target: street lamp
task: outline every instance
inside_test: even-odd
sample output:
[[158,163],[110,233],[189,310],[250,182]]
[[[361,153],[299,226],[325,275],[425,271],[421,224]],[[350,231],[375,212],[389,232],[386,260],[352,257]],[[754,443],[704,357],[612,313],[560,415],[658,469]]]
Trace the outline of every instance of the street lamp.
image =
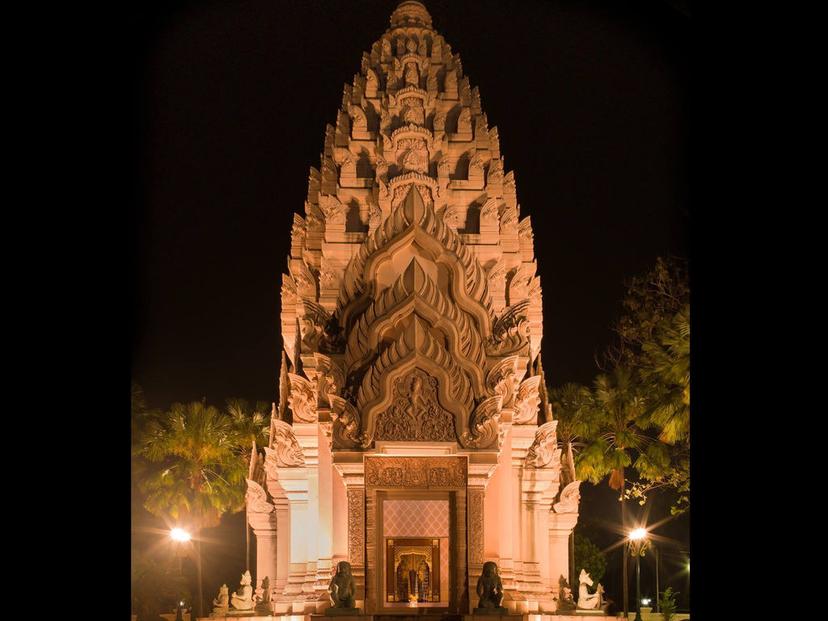
[[[183,574],[182,555],[180,549],[180,545],[184,544],[191,541],[192,537],[189,532],[179,527],[176,527],[170,530],[169,535],[170,537],[176,545],[176,550],[178,559],[179,577],[183,580]],[[176,612],[176,621],[183,621],[183,611],[184,601],[180,600],[179,601]]]
[[636,558],[636,615],[634,621],[642,621],[641,614],[640,570],[640,559],[643,555],[648,545],[647,533],[646,529],[640,527],[630,531],[628,537],[630,549],[630,553]]

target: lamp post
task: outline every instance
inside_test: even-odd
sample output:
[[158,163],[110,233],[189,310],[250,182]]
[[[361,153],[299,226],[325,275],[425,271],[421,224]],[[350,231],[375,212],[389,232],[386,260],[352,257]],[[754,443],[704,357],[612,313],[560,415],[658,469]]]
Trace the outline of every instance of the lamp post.
[[634,621],[642,621],[641,614],[640,570],[640,559],[643,555],[648,545],[647,534],[646,529],[640,527],[631,531],[628,536],[630,552],[636,559],[636,615]]
[[[183,567],[182,562],[183,556],[180,550],[180,546],[191,541],[191,536],[189,532],[179,527],[171,528],[169,535],[175,545],[178,559],[179,577],[183,579]],[[184,603],[183,600],[179,599],[176,614],[176,621],[183,621],[183,612],[182,608]]]

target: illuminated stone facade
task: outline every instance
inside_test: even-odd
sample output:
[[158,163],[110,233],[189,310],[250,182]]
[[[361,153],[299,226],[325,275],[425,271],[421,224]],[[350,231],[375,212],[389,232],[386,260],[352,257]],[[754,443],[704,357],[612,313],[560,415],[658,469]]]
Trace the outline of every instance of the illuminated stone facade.
[[[281,331],[284,343],[278,405],[274,405],[270,445],[251,462],[248,486],[248,514],[257,544],[256,585],[268,575],[276,614],[318,613],[328,606],[326,589],[337,561],[349,560],[358,586],[357,604],[366,614],[394,611],[396,582],[386,572],[386,545],[421,550],[430,563],[432,547],[386,542],[383,520],[385,501],[417,510],[417,503],[449,503],[448,529],[434,535],[433,554],[443,565],[431,569],[448,588],[434,589],[435,607],[466,614],[476,603],[473,586],[486,560],[498,563],[506,593],[503,606],[520,613],[555,611],[559,576],[569,576],[568,539],[578,517],[578,482],[557,445],[553,416],[546,399],[541,363],[542,303],[530,219],[520,217],[514,173],[505,169],[496,127],[489,127],[478,89],[471,86],[457,54],[433,28],[430,15],[420,2],[406,1],[393,12],[390,27],[362,58],[360,72],[345,87],[335,126],[327,125],[319,170],[311,167],[303,216],[294,215],[288,271],[282,278]],[[417,591],[415,571],[408,587]]]

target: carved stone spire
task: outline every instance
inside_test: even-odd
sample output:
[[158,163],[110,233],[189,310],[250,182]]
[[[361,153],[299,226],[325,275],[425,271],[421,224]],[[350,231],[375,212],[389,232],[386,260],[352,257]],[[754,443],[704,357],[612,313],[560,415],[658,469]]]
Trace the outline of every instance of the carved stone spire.
[[[503,410],[509,423],[537,425],[542,391],[529,368],[538,356],[542,336],[541,293],[534,254],[531,221],[520,217],[514,173],[504,170],[497,129],[490,128],[479,90],[465,73],[459,57],[433,28],[431,15],[421,1],[405,0],[392,12],[389,28],[362,57],[352,83],[344,85],[341,106],[325,129],[319,170],[311,168],[304,216],[293,220],[291,253],[282,289],[282,331],[286,354],[280,384],[279,419],[303,424],[321,420],[317,409],[331,407],[333,448],[370,447],[376,434],[398,437],[406,427],[377,420],[392,400],[414,389],[396,382],[402,372],[420,379],[419,399],[434,398],[434,410],[450,414],[450,437],[466,447],[495,446]],[[444,437],[414,425],[413,437]]]

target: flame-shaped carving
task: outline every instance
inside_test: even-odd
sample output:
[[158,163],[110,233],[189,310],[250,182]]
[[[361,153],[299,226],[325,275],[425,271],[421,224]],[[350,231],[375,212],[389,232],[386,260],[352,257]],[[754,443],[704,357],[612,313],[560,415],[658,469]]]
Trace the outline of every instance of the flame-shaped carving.
[[560,469],[560,460],[561,450],[557,448],[557,440],[555,431],[557,426],[558,421],[554,420],[546,423],[537,429],[533,443],[530,447],[525,458],[525,467],[529,469],[552,468]]

